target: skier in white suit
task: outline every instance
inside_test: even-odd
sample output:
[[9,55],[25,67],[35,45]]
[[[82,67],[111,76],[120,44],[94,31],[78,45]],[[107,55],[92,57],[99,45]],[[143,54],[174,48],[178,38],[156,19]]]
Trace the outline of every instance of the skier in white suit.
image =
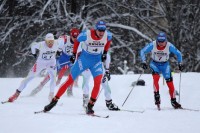
[[[54,94],[54,89],[56,86],[56,72],[57,74],[56,65],[56,56],[58,56],[61,54],[63,45],[64,45],[64,40],[62,39],[55,40],[54,37],[55,36],[51,33],[48,33],[45,37],[45,41],[37,42],[33,43],[31,47],[31,51],[33,56],[38,59],[36,61],[36,62],[33,66],[28,75],[21,83],[19,87],[14,94],[10,97],[9,96],[8,102],[12,102],[17,99],[20,94],[25,88],[29,81],[31,81],[34,77],[39,76],[41,71],[45,69],[46,69],[49,74],[51,82],[50,83],[50,87],[49,100],[51,100],[53,98]],[[39,54],[37,58],[36,50],[39,50]]]

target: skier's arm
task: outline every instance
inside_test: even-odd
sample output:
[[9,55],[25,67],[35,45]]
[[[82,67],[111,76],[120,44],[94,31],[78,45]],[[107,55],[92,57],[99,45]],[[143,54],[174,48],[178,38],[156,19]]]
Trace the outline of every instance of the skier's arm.
[[105,46],[104,51],[106,51],[107,52],[110,47],[110,45],[112,41],[112,33],[108,31],[107,32],[107,42]]
[[177,57],[178,63],[181,63],[182,61],[182,55],[180,51],[172,44],[170,44],[169,51],[176,55]]
[[145,54],[149,53],[149,51],[150,53],[153,48],[153,43],[150,43],[144,47],[140,52],[140,55],[142,62],[146,62],[146,59]]
[[39,51],[40,43],[37,43],[35,42],[31,44],[31,52],[34,56],[36,53],[36,49],[38,49]]
[[76,41],[74,42],[73,53],[77,53],[77,50],[79,46],[80,42],[84,41],[88,38],[87,37],[86,31],[84,31],[80,33]]
[[65,41],[64,43],[64,38],[60,38],[56,41],[58,41],[58,51],[61,52],[62,52],[64,47]]

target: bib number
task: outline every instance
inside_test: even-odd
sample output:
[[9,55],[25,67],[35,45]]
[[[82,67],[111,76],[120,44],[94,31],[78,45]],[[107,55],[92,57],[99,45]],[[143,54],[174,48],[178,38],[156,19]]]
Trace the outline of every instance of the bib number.
[[87,51],[91,53],[98,54],[102,51],[103,47],[87,47]]
[[73,47],[72,46],[68,46],[65,48],[65,52],[69,55],[73,55],[72,54]]

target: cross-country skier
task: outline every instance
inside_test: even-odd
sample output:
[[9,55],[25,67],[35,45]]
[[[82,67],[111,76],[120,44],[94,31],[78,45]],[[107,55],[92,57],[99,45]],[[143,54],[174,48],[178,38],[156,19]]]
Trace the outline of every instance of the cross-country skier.
[[164,32],[160,32],[157,36],[157,38],[155,41],[151,42],[144,47],[140,52],[140,54],[142,62],[142,67],[143,69],[147,69],[148,67],[146,61],[145,54],[151,52],[151,57],[150,68],[152,71],[153,81],[154,93],[155,103],[158,107],[159,110],[160,108],[160,103],[161,103],[159,91],[159,81],[160,75],[158,74],[162,73],[164,78],[165,78],[167,85],[169,89],[169,93],[171,98],[171,103],[172,105],[175,109],[182,108],[181,106],[176,100],[175,90],[169,62],[170,53],[172,53],[176,55],[177,57],[179,70],[182,71],[183,69],[182,60],[182,56],[180,51],[171,43],[167,41],[167,38],[165,33]]
[[[109,51],[107,54],[107,59],[106,57],[105,64],[104,75],[102,79],[102,84],[101,82],[102,87],[104,90],[105,99],[107,108],[110,110],[115,110],[113,111],[121,110],[112,102],[111,93],[110,87],[108,83],[108,82],[111,78],[110,76],[110,72],[109,70],[111,59]],[[89,101],[89,83],[91,75],[90,69],[89,71],[88,69],[86,70],[82,73],[83,79],[82,90],[83,88],[83,107],[87,107],[87,105]]]
[[[36,62],[30,71],[28,75],[21,83],[19,87],[16,91],[8,100],[8,102],[12,102],[17,99],[20,94],[25,88],[29,81],[31,81],[34,77],[39,76],[41,71],[45,69],[46,69],[50,77],[51,82],[50,83],[50,88],[49,99],[52,99],[54,95],[54,89],[56,85],[56,80],[55,82],[56,76],[56,55],[60,55],[62,51],[62,46],[63,48],[64,43],[63,39],[54,40],[54,36],[52,33],[48,33],[45,37],[45,41],[40,42],[36,42],[32,44],[31,49],[32,55],[37,59]],[[36,49],[37,50],[39,50],[39,54],[37,58]]]
[[103,68],[102,61],[105,61],[107,52],[109,48],[111,43],[112,35],[107,29],[106,31],[106,25],[104,21],[98,21],[95,26],[95,29],[92,29],[81,32],[78,37],[74,44],[73,55],[71,58],[71,61],[74,62],[76,58],[76,55],[79,44],[82,42],[82,50],[80,55],[77,59],[72,68],[67,80],[65,81],[59,89],[56,95],[52,100],[50,104],[46,105],[44,108],[44,112],[49,111],[56,105],[59,99],[64,93],[68,87],[72,84],[77,77],[79,75],[88,68],[90,70],[94,79],[94,86],[92,91],[91,94],[90,100],[86,108],[86,113],[89,114],[94,114],[93,107],[96,101],[99,91],[102,78],[103,74]]
[[[61,36],[58,38],[63,38],[64,40],[64,47],[63,45],[61,56],[60,55],[57,59],[57,71],[59,72],[58,75],[56,85],[59,85],[62,78],[67,70],[70,69],[73,64],[70,61],[70,57],[72,56],[73,52],[73,47],[74,43],[78,36],[80,32],[77,28],[72,28],[70,31],[70,36],[66,35]],[[34,96],[35,95],[40,91],[41,91],[44,86],[49,80],[50,78],[48,73],[43,80],[30,94],[30,96]],[[73,86],[72,84],[67,91],[67,95],[70,96],[74,95],[73,94],[72,90]],[[52,100],[51,98],[50,102]]]

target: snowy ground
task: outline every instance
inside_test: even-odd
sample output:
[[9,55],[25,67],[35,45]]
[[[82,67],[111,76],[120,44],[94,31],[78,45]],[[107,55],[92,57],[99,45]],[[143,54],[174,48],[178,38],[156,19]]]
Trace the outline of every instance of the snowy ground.
[[[144,110],[144,113],[133,113],[121,111],[115,112],[108,111],[105,105],[103,90],[94,108],[96,114],[111,116],[108,119],[92,117],[84,115],[84,111],[82,107],[82,89],[81,91],[82,76],[79,80],[79,87],[74,89],[74,97],[68,97],[65,95],[60,99],[58,105],[48,113],[36,115],[32,112],[41,110],[45,105],[49,103],[47,98],[49,91],[49,85],[47,84],[41,92],[36,97],[26,97],[31,91],[43,78],[37,78],[30,82],[26,89],[23,92],[18,100],[13,103],[3,104],[0,105],[0,133],[75,133],[148,133],[200,133],[200,112],[181,110],[174,110],[171,106],[167,86],[163,84],[162,77],[160,80],[161,107],[164,110],[157,111],[154,104],[152,84],[152,79],[151,75],[145,74],[140,77],[146,81],[146,86],[136,86],[124,106],[122,108],[121,106],[131,89],[131,83],[137,80],[139,75],[128,75],[124,76],[120,75],[112,75],[110,83],[110,86],[112,90],[112,96],[113,100],[120,108],[132,110]],[[182,106],[186,108],[196,109],[200,109],[200,90],[199,85],[200,77],[200,73],[182,73],[181,92],[181,98],[180,98]],[[1,78],[0,81],[1,85],[0,92],[0,101],[6,100],[15,90],[19,85],[23,78]],[[174,83],[177,90],[179,90],[179,84],[180,74],[174,74]],[[92,80],[91,82],[91,88],[92,86]]]

